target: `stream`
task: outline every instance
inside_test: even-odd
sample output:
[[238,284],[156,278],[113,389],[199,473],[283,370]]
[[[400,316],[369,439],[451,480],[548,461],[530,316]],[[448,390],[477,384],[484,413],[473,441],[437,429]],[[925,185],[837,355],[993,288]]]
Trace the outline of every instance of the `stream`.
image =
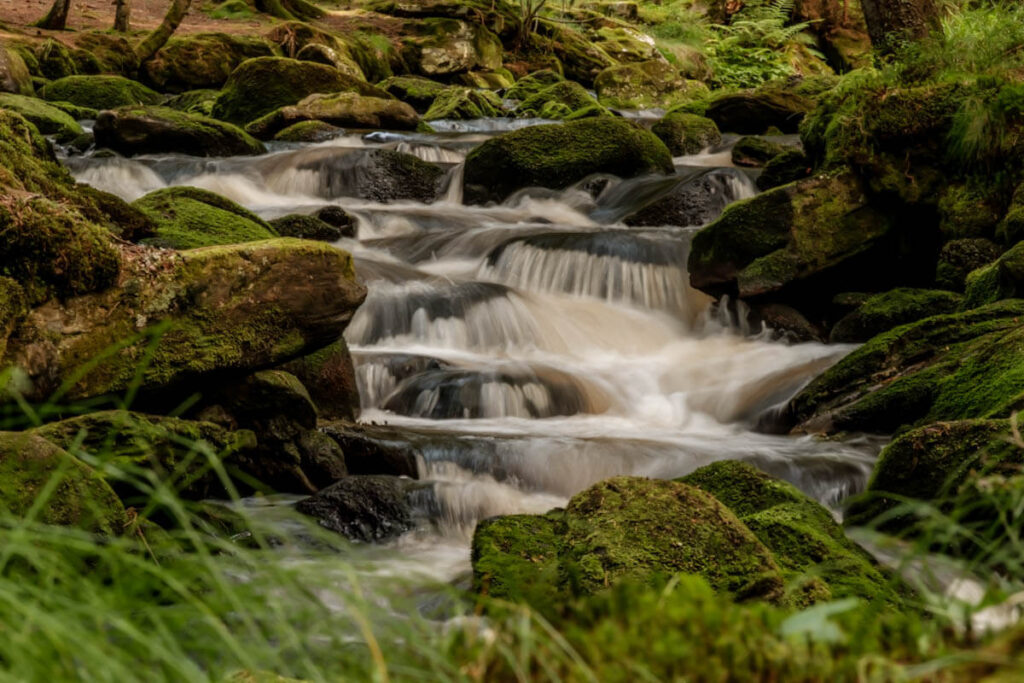
[[[864,487],[881,442],[866,438],[836,442],[759,433],[757,419],[784,405],[800,388],[851,349],[847,346],[783,343],[768,330],[747,330],[687,284],[687,244],[700,225],[630,228],[622,221],[671,186],[686,182],[705,196],[700,224],[712,219],[726,204],[755,194],[752,180],[729,162],[728,146],[676,160],[677,178],[592,179],[564,191],[524,191],[497,207],[464,206],[461,201],[461,164],[470,149],[519,121],[494,120],[446,125],[438,135],[377,133],[345,136],[315,145],[276,144],[262,157],[207,159],[179,156],[64,159],[78,179],[131,200],[167,185],[192,185],[218,192],[269,219],[337,204],[357,219],[358,237],[337,243],[351,253],[370,294],[346,332],[360,383],[363,422],[400,427],[420,452],[420,478],[433,484],[435,495],[419,512],[419,528],[390,543],[352,548],[351,562],[362,578],[402,576],[418,586],[465,580],[470,570],[468,546],[477,521],[501,513],[545,513],[596,481],[622,474],[674,479],[718,459],[740,459],[789,481],[832,509]],[[448,172],[448,192],[436,203],[375,203],[349,196],[360,166],[338,161],[379,148],[395,149],[443,166]],[[253,507],[274,509],[295,500],[285,497],[249,502]]]

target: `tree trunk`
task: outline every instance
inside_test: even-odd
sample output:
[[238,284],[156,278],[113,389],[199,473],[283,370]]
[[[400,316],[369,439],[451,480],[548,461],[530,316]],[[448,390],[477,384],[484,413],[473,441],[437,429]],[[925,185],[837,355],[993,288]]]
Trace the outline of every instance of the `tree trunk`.
[[921,39],[934,31],[940,30],[939,12],[934,0],[862,0],[862,7],[872,44],[878,50],[885,52],[892,51],[901,41]]
[[50,30],[65,30],[68,16],[72,0],[55,0],[47,15],[40,20],[36,25],[39,28]]
[[115,18],[114,25],[114,30],[123,33],[129,30],[131,6],[131,0],[116,0]]
[[308,21],[322,17],[325,12],[321,9],[307,0],[252,0],[257,11],[284,20],[291,20]]
[[187,14],[192,0],[173,0],[161,24],[144,39],[136,49],[136,53],[141,63],[145,63],[158,51],[165,45]]

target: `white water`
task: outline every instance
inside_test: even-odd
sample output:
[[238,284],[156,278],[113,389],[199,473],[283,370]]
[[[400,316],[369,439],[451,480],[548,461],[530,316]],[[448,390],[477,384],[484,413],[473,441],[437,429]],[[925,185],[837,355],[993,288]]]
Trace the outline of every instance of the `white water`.
[[[469,569],[468,544],[476,522],[494,514],[545,512],[597,480],[620,474],[676,478],[717,459],[743,459],[786,479],[831,507],[864,486],[878,445],[869,441],[838,443],[758,433],[753,429],[759,416],[784,404],[799,388],[850,349],[816,344],[784,345],[765,332],[752,336],[733,328],[706,296],[690,288],[685,266],[688,241],[695,227],[626,228],[619,222],[660,179],[609,186],[596,198],[579,188],[561,192],[526,192],[497,207],[462,207],[459,164],[467,150],[485,138],[487,126],[454,126],[443,137],[384,135],[367,138],[345,136],[317,145],[283,148],[259,158],[208,160],[174,157],[69,161],[77,178],[130,199],[166,185],[196,185],[219,192],[268,217],[313,210],[330,202],[341,205],[358,219],[358,240],[345,240],[371,293],[346,333],[356,361],[366,421],[398,426],[416,438],[422,478],[434,482],[434,501],[422,510],[422,527],[390,544],[367,550],[372,574],[421,573],[433,580],[451,580]],[[451,167],[453,183],[436,204],[378,204],[347,195],[343,176],[327,178],[323,161],[377,147],[395,148]],[[728,169],[721,183],[708,185],[725,201],[751,195],[750,181]],[[728,166],[721,153],[676,160],[681,167]]]

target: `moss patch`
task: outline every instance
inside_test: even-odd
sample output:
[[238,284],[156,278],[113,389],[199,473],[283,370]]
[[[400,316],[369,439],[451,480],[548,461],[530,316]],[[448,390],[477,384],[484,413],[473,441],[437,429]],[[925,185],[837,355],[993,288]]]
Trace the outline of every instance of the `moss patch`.
[[177,249],[189,249],[198,247],[258,241],[276,236],[272,228],[259,217],[231,201],[214,193],[191,187],[172,187],[155,191],[137,200],[133,205],[148,215],[156,225],[156,236],[145,241],[150,244]]
[[82,134],[83,130],[74,118],[58,107],[50,105],[43,101],[35,98],[5,93],[0,93],[0,107],[21,115],[31,123],[44,135],[54,135],[61,142],[68,142]]
[[955,312],[962,301],[962,296],[947,291],[898,288],[872,297],[854,311],[839,321],[831,332],[830,341],[838,343],[863,342],[877,335],[902,325],[935,315]]
[[716,124],[712,121],[702,116],[681,112],[676,112],[667,115],[656,123],[650,130],[664,142],[674,156],[698,154],[706,148],[719,144],[722,138]]
[[76,75],[59,79],[48,84],[39,92],[45,100],[69,102],[76,105],[101,110],[133,105],[150,105],[157,104],[163,99],[159,94],[141,84],[119,76],[101,75]]

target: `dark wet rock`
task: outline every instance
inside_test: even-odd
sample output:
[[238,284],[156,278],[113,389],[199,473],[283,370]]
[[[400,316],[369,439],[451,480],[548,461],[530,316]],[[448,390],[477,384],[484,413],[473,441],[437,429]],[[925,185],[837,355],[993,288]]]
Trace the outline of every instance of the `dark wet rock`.
[[688,226],[705,225],[717,218],[728,205],[737,199],[731,184],[736,177],[736,171],[711,171],[694,177],[677,179],[666,179],[660,193],[639,210],[625,218],[626,225],[642,227],[649,226]]
[[181,153],[196,156],[238,156],[263,154],[266,150],[261,143],[233,125],[210,118],[168,108],[169,107],[129,107],[101,112],[96,121],[94,132],[98,146],[109,148],[126,156],[146,154]]
[[803,151],[796,149],[788,149],[766,161],[763,171],[756,181],[757,188],[764,191],[806,178],[811,174],[812,164]]
[[321,430],[333,439],[343,450],[348,471],[355,475],[389,475],[419,479],[419,474],[416,453],[409,441],[409,435],[399,430],[385,427],[340,421],[335,421],[324,425]]
[[940,287],[954,291],[962,292],[965,288],[968,275],[972,272],[994,262],[1002,254],[1002,249],[992,241],[984,238],[967,238],[969,239],[953,240],[945,244],[940,252],[936,272],[936,284]]
[[299,166],[299,170],[318,171],[320,179],[319,195],[329,198],[352,196],[379,202],[388,202],[398,200],[412,200],[427,203],[433,202],[440,196],[442,183],[445,173],[440,167],[424,161],[413,155],[390,150],[372,149],[334,151],[320,159],[310,161]]
[[359,416],[360,406],[360,398],[352,358],[345,340],[341,338],[333,343],[311,354],[288,363],[283,369],[293,374],[303,383],[317,407],[321,417],[328,419],[339,419],[354,420]]
[[786,151],[784,146],[758,136],[746,136],[739,139],[732,150],[731,156],[733,163],[738,166],[755,167],[765,166],[767,162]]
[[270,221],[269,223],[280,236],[315,240],[327,242],[335,242],[345,236],[342,229],[313,216],[298,214],[291,214]]
[[787,341],[794,343],[799,343],[812,341],[823,342],[826,338],[824,331],[820,326],[812,323],[802,314],[792,307],[776,303],[773,303],[757,307],[755,313],[760,322]]
[[400,535],[412,529],[414,525],[413,505],[410,497],[413,490],[421,486],[407,479],[388,476],[349,476],[338,481],[309,498],[300,501],[296,506],[297,511],[317,519],[322,526],[343,535],[352,540],[366,542],[380,541]]
[[796,133],[803,118],[813,107],[813,100],[796,93],[778,89],[764,89],[720,95],[708,104],[705,115],[716,123],[721,131],[749,135],[760,135],[773,126],[784,133]]
[[316,211],[313,215],[320,220],[342,231],[344,237],[356,237],[356,225],[354,219],[343,209],[339,206],[331,205],[322,208]]

